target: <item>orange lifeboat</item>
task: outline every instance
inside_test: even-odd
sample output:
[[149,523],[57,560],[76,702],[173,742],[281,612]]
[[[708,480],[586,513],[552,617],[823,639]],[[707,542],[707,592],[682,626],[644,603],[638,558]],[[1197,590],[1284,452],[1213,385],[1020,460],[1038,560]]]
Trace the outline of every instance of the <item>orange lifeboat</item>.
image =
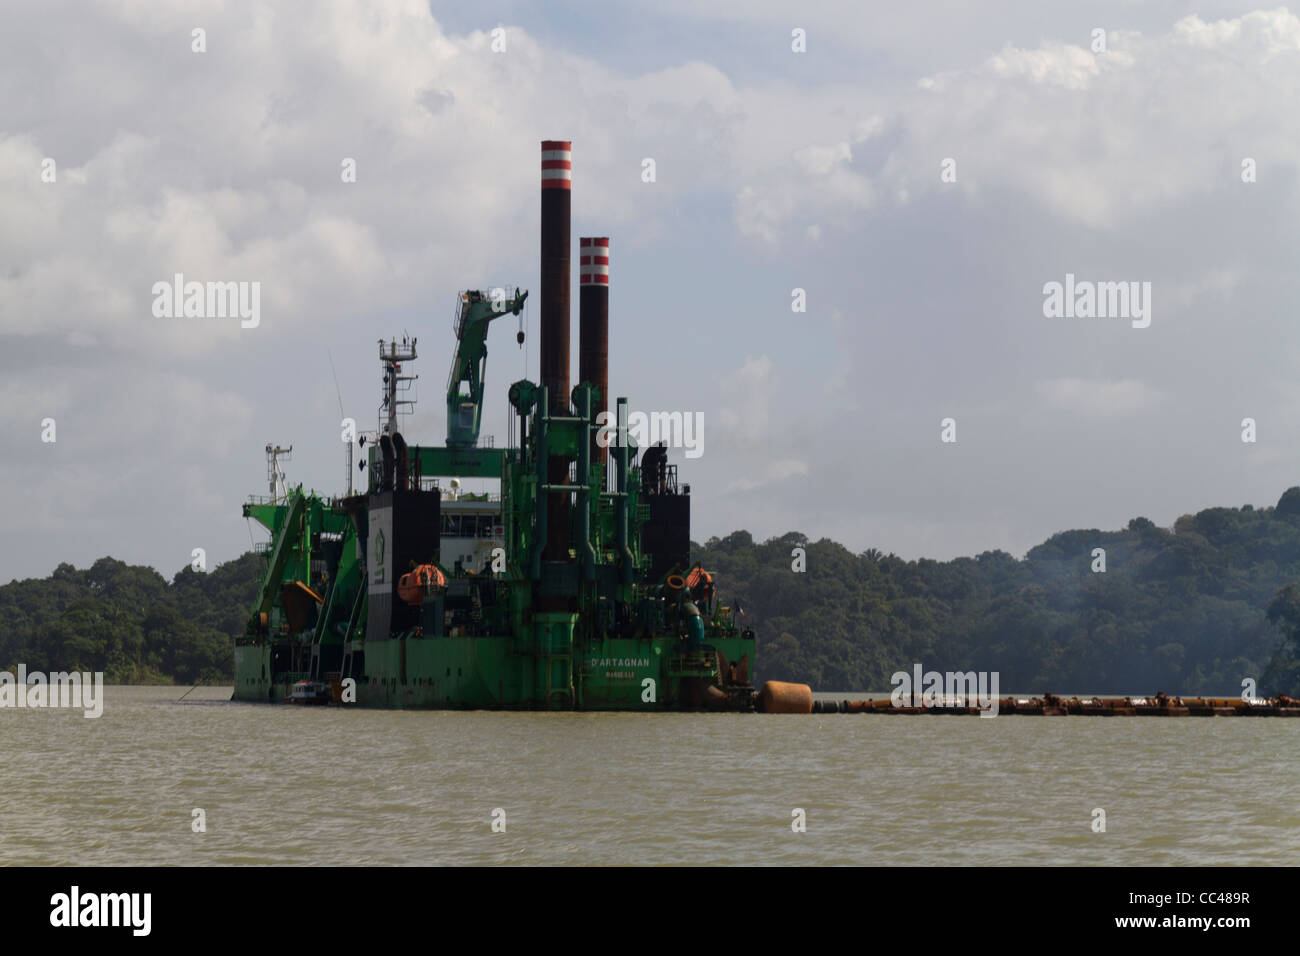
[[711,596],[713,591],[713,580],[711,574],[698,565],[685,577],[685,584],[693,593],[699,587],[701,595]]
[[409,605],[418,606],[422,604],[424,597],[430,590],[445,588],[445,576],[435,564],[423,564],[401,577],[397,588],[399,597]]

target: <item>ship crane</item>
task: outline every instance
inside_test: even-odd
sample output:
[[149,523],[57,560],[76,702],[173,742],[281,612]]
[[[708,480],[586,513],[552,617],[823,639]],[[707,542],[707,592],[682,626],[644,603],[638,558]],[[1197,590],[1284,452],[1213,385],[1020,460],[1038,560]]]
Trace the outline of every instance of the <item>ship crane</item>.
[[490,321],[507,314],[520,314],[528,294],[526,290],[517,290],[513,298],[507,301],[501,291],[494,295],[480,291],[471,290],[461,294],[455,324],[457,346],[447,384],[447,447],[455,449],[474,448],[478,443],[485,387],[486,337]]

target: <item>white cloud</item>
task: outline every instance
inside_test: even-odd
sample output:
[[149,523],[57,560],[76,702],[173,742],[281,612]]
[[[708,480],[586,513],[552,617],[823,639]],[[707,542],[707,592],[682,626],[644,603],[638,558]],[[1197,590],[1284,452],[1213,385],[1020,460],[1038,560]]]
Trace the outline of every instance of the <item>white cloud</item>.
[[[86,16],[57,23],[59,44],[79,49],[74,82],[43,83],[19,116],[0,117],[0,257],[0,334],[95,334],[105,345],[163,355],[196,355],[247,347],[247,339],[214,326],[169,328],[150,318],[151,285],[178,272],[198,281],[261,281],[265,335],[294,334],[386,310],[425,308],[431,276],[481,277],[505,262],[535,263],[535,229],[520,228],[536,215],[538,142],[554,135],[575,139],[576,217],[598,212],[606,229],[634,220],[643,240],[677,217],[676,203],[733,175],[727,145],[745,111],[728,78],[715,67],[696,61],[637,76],[616,74],[588,60],[542,48],[522,26],[507,26],[508,52],[494,55],[487,31],[448,36],[423,3],[382,0],[361,4],[334,2],[204,8],[158,7],[145,18],[132,6],[100,6]],[[12,90],[28,75],[49,75],[40,43],[16,44],[0,42],[0,80]],[[9,37],[51,30],[39,13],[6,12]],[[208,53],[190,53],[190,30],[199,20],[207,31]],[[40,182],[40,160],[49,155],[59,163],[57,183]],[[651,187],[639,181],[644,156],[658,160],[658,180]],[[356,183],[340,179],[345,157],[356,160]]]
[[809,475],[809,466],[805,461],[784,459],[765,462],[760,474],[737,479],[729,483],[725,490],[728,493],[747,492],[797,476]]
[[747,356],[743,364],[725,376],[722,382],[722,390],[726,403],[719,411],[723,441],[729,447],[736,445],[754,447],[762,445],[769,430],[770,404],[775,384],[772,379],[773,363],[767,355]]
[[[42,546],[64,534],[63,546],[92,547],[83,560],[133,547],[151,531],[164,536],[194,513],[203,513],[214,527],[233,507],[227,490],[222,488],[220,468],[255,419],[252,404],[233,390],[213,388],[190,377],[166,370],[137,371],[125,377],[116,369],[42,367],[9,371],[0,381],[0,431],[9,436],[15,451],[0,464],[0,486],[20,494],[24,506],[12,510],[6,522],[6,532],[27,534]],[[54,419],[54,443],[41,441],[45,419]],[[115,528],[117,537],[112,544],[96,533]],[[137,524],[121,526],[124,515]]]
[[1300,20],[1284,6],[1273,10],[1249,12],[1240,18],[1207,22],[1194,14],[1184,18],[1174,25],[1174,31],[1178,39],[1197,49],[1242,52],[1248,51],[1263,58],[1259,62],[1266,62],[1278,55],[1300,53]]
[[[1274,109],[1300,92],[1300,19],[1284,8],[1211,23],[1191,16],[1154,34],[1109,30],[1105,54],[1053,39],[1029,49],[1008,44],[976,66],[923,76],[914,89],[883,105],[859,89],[825,89],[814,112],[784,126],[806,137],[793,149],[794,167],[786,166],[780,153],[746,154],[736,161],[745,181],[737,196],[735,219],[740,233],[775,244],[816,216],[845,230],[882,194],[910,203],[951,185],[939,182],[939,162],[950,155],[958,160],[957,190],[973,198],[991,191],[1025,198],[1051,217],[1102,231],[1119,232],[1153,212],[1238,180],[1240,158],[1254,155],[1273,167],[1300,167],[1300,115]],[[876,169],[856,162],[858,136],[882,143],[887,130],[889,147]],[[752,116],[769,115],[782,99],[773,90],[746,93]]]
[[1208,298],[1220,302],[1227,300],[1239,289],[1245,278],[1245,271],[1239,265],[1212,270],[1205,274],[1161,288],[1161,310],[1176,313],[1203,302]]
[[850,146],[847,142],[841,142],[829,147],[807,146],[794,152],[794,160],[805,172],[813,176],[825,176],[849,162],[852,157]]
[[1097,55],[1075,45],[1051,44],[1032,50],[1024,50],[1008,47],[987,62],[986,69],[996,77],[1006,80],[1026,79],[1038,84],[1061,87],[1068,90],[1085,90],[1100,71]]
[[1069,378],[1059,378],[1036,383],[1037,394],[1054,410],[1067,412],[1086,418],[1106,418],[1127,416],[1139,411],[1148,411],[1163,402],[1165,397],[1160,391],[1134,379],[1114,380]]

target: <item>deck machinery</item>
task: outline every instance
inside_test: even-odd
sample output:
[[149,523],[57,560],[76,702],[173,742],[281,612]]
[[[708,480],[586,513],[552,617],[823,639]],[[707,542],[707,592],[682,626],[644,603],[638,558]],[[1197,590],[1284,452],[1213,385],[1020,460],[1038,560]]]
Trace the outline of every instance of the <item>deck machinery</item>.
[[[755,638],[730,606],[720,603],[712,576],[689,558],[690,487],[679,486],[665,447],[638,448],[629,430],[626,398],[607,409],[609,240],[581,239],[580,382],[569,389],[569,216],[571,145],[560,140],[542,143],[541,382],[519,380],[508,387],[510,439],[502,449],[479,441],[490,320],[521,311],[527,292],[468,292],[461,295],[454,320],[456,351],[448,384],[448,440],[441,446],[407,445],[399,426],[400,387],[416,357],[416,341],[380,344],[386,422],[368,442],[361,436],[367,489],[335,498],[273,484],[271,497],[250,499],[243,512],[270,530],[265,574],[246,631],[235,645],[235,700],[286,701],[304,681],[328,690],[336,700],[377,707],[585,710],[752,710]],[[460,490],[465,478],[499,481],[499,494],[473,494]]]

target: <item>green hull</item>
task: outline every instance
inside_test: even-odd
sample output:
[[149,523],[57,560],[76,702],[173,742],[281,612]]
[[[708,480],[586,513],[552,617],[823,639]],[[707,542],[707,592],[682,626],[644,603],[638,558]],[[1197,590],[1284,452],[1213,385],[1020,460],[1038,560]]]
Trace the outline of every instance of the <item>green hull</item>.
[[[363,707],[407,709],[486,709],[615,711],[722,710],[752,710],[752,694],[736,693],[722,699],[707,690],[717,681],[718,656],[725,662],[749,661],[753,654],[753,641],[740,638],[718,641],[711,652],[685,657],[676,654],[678,643],[674,638],[610,639],[579,649],[550,648],[548,654],[522,647],[509,636],[423,638],[369,642],[364,649],[364,672],[354,677],[355,699],[344,704]],[[304,672],[273,672],[271,644],[241,644],[235,648],[235,701],[279,702],[286,701],[294,683],[309,676]]]

